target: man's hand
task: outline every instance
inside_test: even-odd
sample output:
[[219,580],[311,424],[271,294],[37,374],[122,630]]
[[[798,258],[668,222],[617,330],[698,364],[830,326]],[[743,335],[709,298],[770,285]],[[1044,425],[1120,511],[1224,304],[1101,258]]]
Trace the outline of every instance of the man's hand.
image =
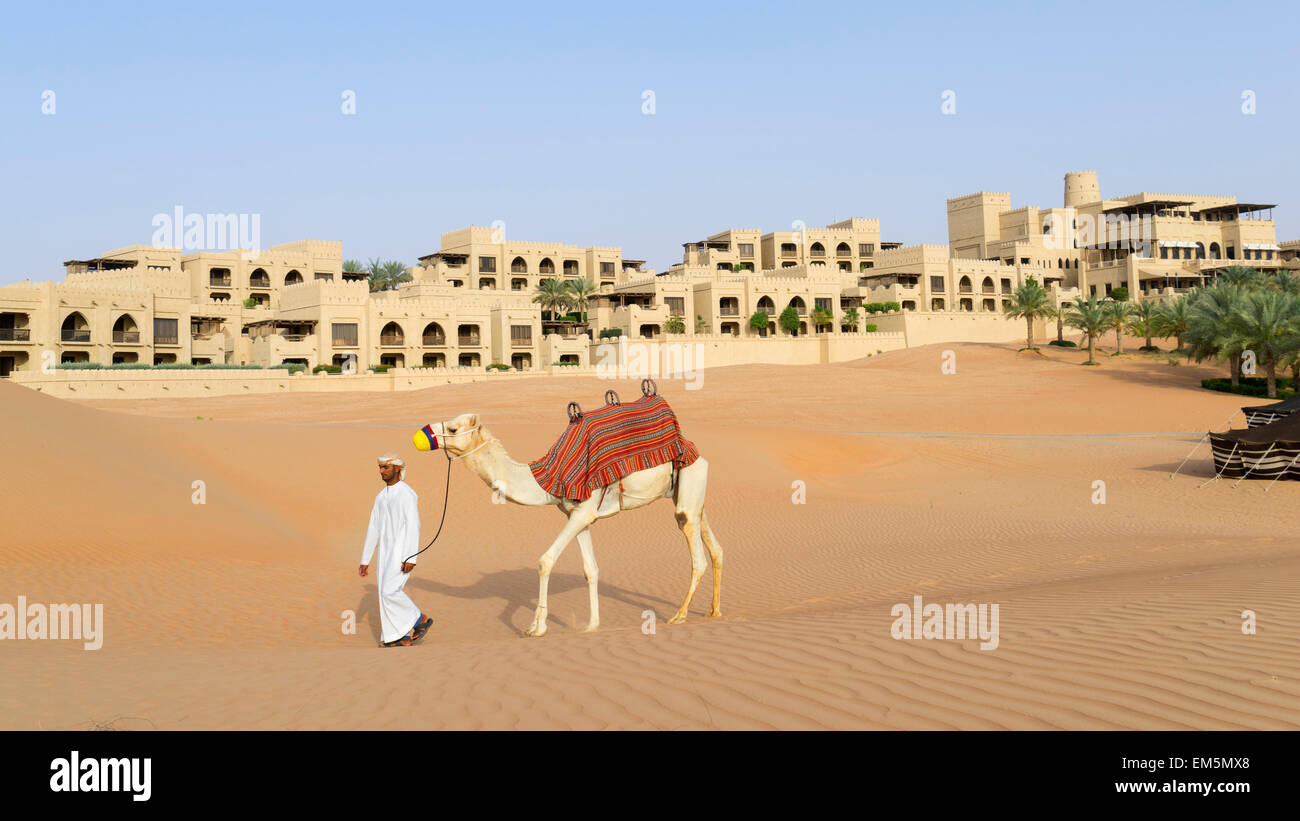
[[416,564],[409,562],[403,562],[401,569],[402,573],[410,573],[414,568]]
[[366,577],[368,573],[368,565],[363,564],[359,566],[359,576]]

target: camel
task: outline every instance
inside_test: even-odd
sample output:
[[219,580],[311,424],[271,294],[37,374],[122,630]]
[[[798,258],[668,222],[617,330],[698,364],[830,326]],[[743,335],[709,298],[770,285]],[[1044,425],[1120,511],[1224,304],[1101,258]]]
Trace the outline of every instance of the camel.
[[[705,568],[705,548],[710,556],[713,573],[713,599],[709,617],[720,617],[720,592],[723,551],[709,525],[704,509],[708,463],[702,456],[685,468],[677,469],[669,462],[625,476],[620,484],[609,485],[582,502],[556,497],[539,486],[528,465],[511,459],[501,442],[482,426],[478,414],[466,412],[450,420],[429,425],[450,460],[461,461],[475,475],[510,502],[528,506],[556,505],[569,521],[538,561],[540,584],[535,618],[524,634],[539,638],[547,633],[547,598],[549,574],[567,545],[575,538],[580,548],[589,595],[590,618],[584,632],[596,631],[600,625],[597,592],[598,569],[588,528],[595,521],[666,498],[674,500],[676,520],[685,537],[691,554],[691,579],[684,602],[667,624],[683,623]],[[416,435],[417,448],[428,450],[429,444],[422,433]]]

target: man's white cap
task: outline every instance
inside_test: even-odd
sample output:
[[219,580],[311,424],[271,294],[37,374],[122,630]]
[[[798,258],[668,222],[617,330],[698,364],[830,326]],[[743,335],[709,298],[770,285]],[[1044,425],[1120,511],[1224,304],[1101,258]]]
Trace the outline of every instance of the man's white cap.
[[378,457],[378,463],[381,467],[386,464],[391,464],[401,468],[401,479],[404,480],[406,471],[406,466],[404,461],[400,456],[393,452],[388,452]]

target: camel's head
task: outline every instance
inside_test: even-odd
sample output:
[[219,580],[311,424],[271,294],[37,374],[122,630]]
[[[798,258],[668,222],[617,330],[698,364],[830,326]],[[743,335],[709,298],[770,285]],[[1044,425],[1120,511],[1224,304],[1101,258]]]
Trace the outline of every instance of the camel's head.
[[421,451],[430,451],[440,448],[446,449],[451,456],[460,456],[476,448],[485,440],[480,427],[478,414],[465,413],[445,422],[437,422],[427,425],[414,435],[413,440],[415,447]]

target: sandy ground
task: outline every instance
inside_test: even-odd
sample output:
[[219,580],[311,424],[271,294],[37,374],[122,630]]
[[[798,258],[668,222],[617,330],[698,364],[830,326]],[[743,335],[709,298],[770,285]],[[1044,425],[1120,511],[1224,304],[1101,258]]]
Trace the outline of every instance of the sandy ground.
[[[1297,483],[1213,482],[1206,446],[1173,481],[1169,475],[1202,435],[1248,401],[1196,387],[1213,369],[1133,355],[1082,368],[1083,352],[1017,353],[1018,345],[951,344],[894,352],[847,364],[797,367],[747,366],[707,371],[700,391],[663,379],[659,388],[711,466],[707,510],[726,553],[722,619],[708,619],[707,575],[685,625],[665,624],[686,591],[690,558],[668,500],[603,521],[592,528],[601,573],[602,630],[586,634],[587,597],[578,548],[570,545],[552,575],[550,633],[540,640],[522,637],[537,599],[537,559],[563,523],[557,511],[491,504],[491,491],[461,465],[453,465],[444,535],[422,559],[406,590],[437,623],[422,645],[379,650],[374,580],[356,576],[362,537],[378,482],[373,457],[388,449],[406,453],[429,539],[441,513],[447,463],[441,454],[416,454],[409,437],[422,424],[474,410],[518,461],[537,459],[561,432],[569,399],[594,408],[608,387],[634,397],[634,382],[539,379],[445,387],[418,392],[71,403],[0,383],[0,601],[102,602],[106,624],[102,650],[87,651],[74,641],[0,641],[0,728],[808,728],[1300,728],[1299,538],[1294,532]],[[1000,646],[983,652],[974,640],[895,640],[890,609],[918,595],[932,603],[998,603]],[[1241,613],[1257,613],[1258,634],[1243,636]],[[943,349],[956,352],[956,374],[941,373]],[[344,610],[357,613],[356,634],[342,631]],[[206,504],[193,504],[194,481],[205,483]],[[654,634],[641,630],[647,609],[658,616]],[[1105,504],[1093,504],[1098,480],[1105,482]]]

